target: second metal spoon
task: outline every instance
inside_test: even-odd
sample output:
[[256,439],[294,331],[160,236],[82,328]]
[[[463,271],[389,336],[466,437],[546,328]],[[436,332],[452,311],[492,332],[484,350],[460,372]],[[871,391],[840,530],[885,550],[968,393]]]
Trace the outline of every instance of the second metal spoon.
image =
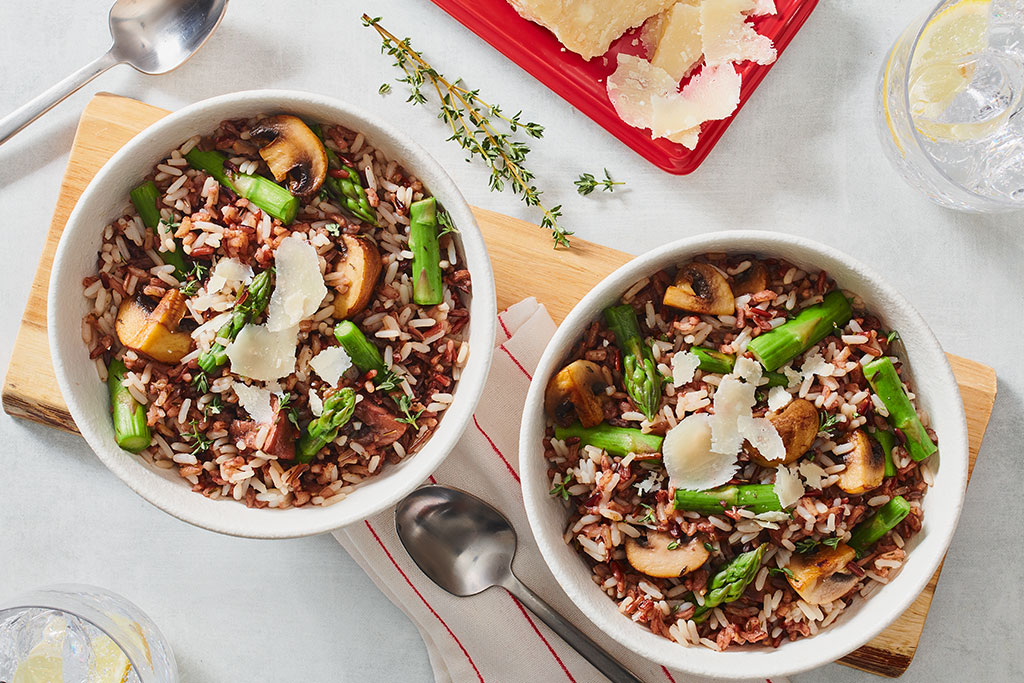
[[512,594],[579,653],[614,683],[641,683],[640,679],[620,664],[609,654],[548,605],[513,574],[512,565],[517,543],[516,534],[510,522],[496,509],[484,501],[463,491],[438,485],[429,485],[415,491],[396,506],[396,525],[398,536],[414,561],[427,576],[449,593],[461,597],[474,595],[494,586],[500,586]]

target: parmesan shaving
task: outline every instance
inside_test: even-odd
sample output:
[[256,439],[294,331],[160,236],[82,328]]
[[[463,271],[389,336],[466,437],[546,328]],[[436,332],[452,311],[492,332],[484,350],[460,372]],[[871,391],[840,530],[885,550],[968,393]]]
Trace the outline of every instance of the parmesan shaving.
[[246,285],[253,279],[254,275],[253,269],[234,258],[221,258],[214,268],[206,286],[206,292],[211,293],[222,291],[227,284],[238,285]]
[[329,386],[335,387],[341,377],[352,365],[351,359],[347,353],[341,346],[325,348],[310,361],[309,365]]
[[780,461],[784,459],[786,454],[784,444],[778,432],[768,419],[744,416],[739,419],[739,432],[761,455],[767,461]]
[[664,69],[677,82],[688,74],[702,57],[702,41],[700,27],[700,11],[699,4],[690,4],[686,2],[678,2],[663,14],[657,27],[658,37],[654,54],[651,60],[652,65]]
[[749,60],[764,65],[773,63],[776,58],[776,51],[770,39],[757,33],[751,24],[747,23],[747,14],[756,10],[757,0],[714,0],[714,2],[703,2],[700,8],[702,44],[705,64],[710,66],[730,64]]
[[802,462],[798,467],[799,472],[810,489],[820,490],[822,481],[827,475],[824,469],[812,462]]
[[276,277],[274,289],[271,295],[266,326],[273,333],[297,326],[300,322],[316,313],[328,292],[320,268],[319,257],[314,247],[303,239],[293,235],[283,239],[275,251],[275,261]]
[[705,414],[689,415],[666,434],[662,448],[664,465],[669,478],[670,485],[678,489],[697,490],[706,490],[726,483],[734,476],[737,468],[736,452],[728,453],[716,452],[712,445],[712,416]]
[[237,337],[226,349],[226,353],[231,363],[231,371],[235,374],[257,380],[270,382],[291,374],[294,370],[295,364],[296,342],[298,331],[297,327],[279,331],[270,331],[267,326],[249,324],[242,328]]
[[781,505],[784,509],[792,506],[799,501],[804,494],[804,488],[798,476],[789,467],[779,466],[776,471],[776,478],[773,489]]
[[788,405],[792,400],[792,395],[784,387],[778,386],[769,388],[767,400],[769,411],[776,412]]
[[685,385],[691,382],[700,363],[700,359],[694,354],[688,351],[680,351],[673,354],[672,361],[673,386],[678,387]]
[[755,385],[744,383],[733,375],[725,375],[715,392],[713,398],[714,412],[710,419],[711,445],[716,452],[736,455],[742,446],[745,436],[740,430],[740,418],[750,419],[752,409],[755,404]]
[[238,397],[239,404],[254,421],[261,423],[271,423],[274,419],[274,412],[271,405],[271,392],[266,389],[247,385],[237,381],[232,383],[232,387]]
[[829,377],[833,375],[836,367],[831,363],[825,360],[821,354],[816,352],[806,359],[802,365],[800,372],[803,378],[806,379],[816,375],[824,377]]
[[308,404],[313,416],[318,417],[322,415],[324,406],[321,398],[316,392],[311,390],[308,396]]
[[681,92],[665,92],[653,100],[651,125],[653,137],[667,137],[699,126],[706,121],[724,119],[731,115],[739,104],[741,77],[731,64],[718,65],[706,65],[687,84]]

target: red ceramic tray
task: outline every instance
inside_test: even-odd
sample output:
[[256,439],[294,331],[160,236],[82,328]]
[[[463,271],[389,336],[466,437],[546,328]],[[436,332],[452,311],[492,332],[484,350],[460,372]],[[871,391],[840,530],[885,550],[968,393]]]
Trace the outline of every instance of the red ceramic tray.
[[[613,43],[606,54],[588,61],[562,47],[553,34],[544,28],[519,16],[506,0],[431,0],[437,5],[650,162],[670,173],[680,175],[691,173],[702,163],[728,127],[732,118],[705,123],[697,146],[693,151],[664,139],[652,140],[649,131],[630,127],[618,117],[606,94],[606,78],[615,70],[617,53],[639,54],[641,47],[632,43],[637,31],[630,31]],[[780,56],[817,4],[817,0],[776,0],[777,15],[756,18],[753,23],[758,32],[771,38]],[[745,62],[738,66],[742,81],[739,111],[772,67]]]

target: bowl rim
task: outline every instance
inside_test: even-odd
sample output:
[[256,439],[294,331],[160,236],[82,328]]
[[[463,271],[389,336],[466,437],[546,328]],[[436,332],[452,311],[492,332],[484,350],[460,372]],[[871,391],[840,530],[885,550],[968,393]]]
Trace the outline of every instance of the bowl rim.
[[[95,227],[81,221],[92,203],[103,201],[101,193],[108,183],[126,183],[117,177],[120,167],[135,154],[149,156],[155,140],[191,119],[225,107],[264,107],[266,111],[292,108],[325,110],[367,135],[377,145],[403,149],[402,163],[420,178],[430,178],[429,186],[433,196],[440,197],[460,228],[459,238],[467,268],[472,273],[473,291],[470,301],[473,318],[469,339],[476,341],[465,369],[474,382],[460,380],[453,403],[441,424],[422,449],[396,467],[365,483],[388,481],[394,485],[380,489],[370,504],[348,509],[345,500],[328,507],[316,506],[283,510],[245,508],[240,522],[203,503],[238,505],[239,501],[214,501],[188,491],[189,496],[179,501],[167,485],[182,487],[184,480],[170,481],[156,474],[152,466],[112,443],[91,424],[92,412],[68,373],[68,367],[80,359],[71,357],[75,348],[85,347],[76,331],[64,351],[57,331],[66,326],[55,305],[46,307],[49,346],[57,381],[74,421],[98,459],[126,485],[150,503],[177,518],[204,529],[238,537],[274,539],[316,535],[359,522],[390,507],[422,483],[447,457],[464,431],[482,395],[491,362],[497,323],[496,295],[492,268],[484,240],[469,204],[445,169],[415,140],[379,116],[336,98],[301,90],[265,89],[233,92],[198,101],[173,112],[145,128],[113,154],[90,181],[69,216],[56,251],[48,285],[48,301],[53,302],[70,268],[72,236]],[[189,130],[182,130],[181,140],[188,138]],[[72,327],[77,330],[81,323],[75,319]]]
[[[535,371],[527,397],[521,425],[519,459],[524,502],[531,529],[546,564],[565,593],[602,632],[640,656],[664,666],[707,677],[734,679],[788,676],[836,661],[869,641],[898,619],[920,594],[942,562],[957,525],[966,490],[969,457],[966,420],[958,386],[947,358],[929,326],[906,298],[871,269],[837,249],[800,236],[756,230],[735,230],[703,234],[677,240],[638,255],[603,279],[572,308],[548,344]],[[821,259],[821,267],[836,263],[846,271],[839,279],[856,279],[864,289],[892,302],[902,330],[918,342],[907,354],[918,366],[927,364],[931,373],[937,374],[942,394],[934,397],[934,403],[953,410],[951,418],[943,427],[941,462],[956,490],[955,499],[943,498],[943,506],[953,511],[948,524],[927,530],[936,540],[928,554],[916,547],[893,584],[902,581],[902,593],[875,608],[886,612],[883,618],[860,625],[855,635],[836,647],[819,647],[821,634],[786,643],[766,652],[740,649],[716,652],[706,648],[688,648],[654,634],[640,626],[626,630],[631,623],[615,610],[611,615],[603,610],[614,603],[590,581],[577,581],[569,569],[570,562],[581,561],[576,552],[565,553],[564,530],[549,523],[547,467],[539,447],[547,424],[542,407],[545,385],[571,344],[595,317],[599,304],[620,296],[631,284],[679,260],[710,252],[749,253],[800,261],[794,252],[805,252]],[[754,651],[758,656],[744,659],[735,655]],[[816,644],[799,648],[799,658],[793,650],[800,642]],[[853,622],[860,614],[854,614],[847,620]],[[906,571],[912,563],[916,570]],[[848,287],[859,295],[857,287]]]

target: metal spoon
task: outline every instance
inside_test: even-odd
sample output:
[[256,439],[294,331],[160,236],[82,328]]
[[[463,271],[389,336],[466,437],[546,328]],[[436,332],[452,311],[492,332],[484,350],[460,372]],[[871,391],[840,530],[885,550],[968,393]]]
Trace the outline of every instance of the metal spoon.
[[228,0],[117,0],[109,12],[109,26],[113,41],[111,48],[104,55],[71,75],[10,114],[0,120],[0,145],[77,90],[113,66],[127,62],[140,72],[153,75],[166,73],[181,65],[201,47],[218,26],[225,12]]
[[586,659],[614,683],[641,683],[640,679],[626,669],[572,624],[556,612],[514,575],[511,567],[518,539],[512,525],[501,513],[484,501],[463,491],[438,485],[420,487],[397,505],[396,512],[396,530],[408,553],[423,572],[438,585],[453,595],[465,597],[477,594],[493,586],[500,586],[512,594]]

